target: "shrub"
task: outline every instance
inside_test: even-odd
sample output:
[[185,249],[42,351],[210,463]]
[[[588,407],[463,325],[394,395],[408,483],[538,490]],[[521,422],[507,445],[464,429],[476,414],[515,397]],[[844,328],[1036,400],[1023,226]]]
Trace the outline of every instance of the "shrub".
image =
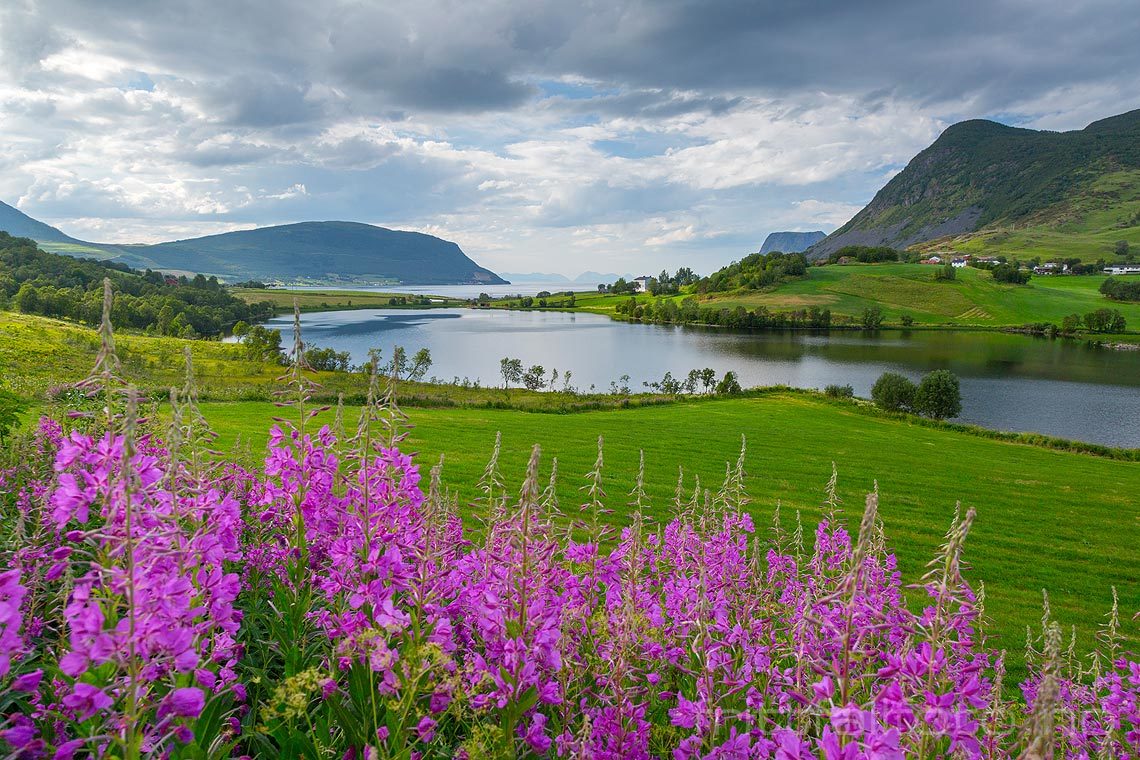
[[861,316],[861,325],[864,330],[876,330],[881,327],[883,320],[883,314],[881,308],[876,305],[864,309]]
[[1120,333],[1126,330],[1126,321],[1122,314],[1116,309],[1101,308],[1085,314],[1083,320],[1087,330],[1096,333]]
[[1000,264],[993,267],[991,271],[995,281],[1010,284],[1027,284],[1031,277],[1031,273],[1027,270],[1023,271],[1016,265],[1012,264]]
[[828,384],[824,390],[824,394],[829,397],[836,398],[854,398],[854,388],[850,385]]
[[904,252],[885,246],[847,245],[833,252],[829,257],[828,262],[832,264],[837,263],[840,259],[851,258],[861,263],[897,262]]
[[348,351],[337,352],[334,348],[324,348],[313,346],[304,348],[303,354],[306,364],[316,371],[337,371],[344,372],[348,371],[351,357]]
[[949,262],[941,267],[936,268],[934,275],[934,279],[937,281],[954,281],[956,278],[956,273],[954,267]]
[[871,392],[873,402],[881,408],[892,411],[900,411],[909,410],[913,404],[916,388],[913,382],[901,374],[890,372],[886,372],[881,375],[875,383]]
[[902,314],[900,317],[900,322],[902,326],[907,327],[912,326],[914,321],[913,317],[909,314]]
[[1099,291],[1111,300],[1124,301],[1140,301],[1140,279],[1134,280],[1128,280],[1112,277],[1108,277],[1100,286]]
[[916,413],[939,420],[956,417],[961,413],[961,398],[959,378],[948,370],[937,370],[925,375],[914,394],[913,409]]
[[716,387],[716,394],[737,394],[742,392],[736,373],[730,371],[726,371],[723,377]]

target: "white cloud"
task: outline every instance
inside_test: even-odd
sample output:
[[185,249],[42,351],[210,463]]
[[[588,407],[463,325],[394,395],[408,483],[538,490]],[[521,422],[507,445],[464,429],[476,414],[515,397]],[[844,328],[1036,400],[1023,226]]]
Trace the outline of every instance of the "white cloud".
[[661,234],[649,237],[645,241],[645,246],[659,246],[688,241],[693,240],[697,235],[695,231],[694,226],[690,224],[664,231]]

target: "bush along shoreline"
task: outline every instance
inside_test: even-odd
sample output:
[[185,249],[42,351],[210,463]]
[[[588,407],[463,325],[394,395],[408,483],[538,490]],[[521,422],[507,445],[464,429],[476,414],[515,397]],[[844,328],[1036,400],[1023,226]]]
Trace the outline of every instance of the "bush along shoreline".
[[[1005,683],[1005,656],[987,643],[984,587],[973,588],[963,575],[974,510],[957,513],[928,572],[914,588],[904,585],[878,518],[879,495],[868,493],[857,528],[848,529],[832,473],[815,536],[806,536],[798,517],[760,531],[749,518],[745,447],[717,490],[678,490],[667,524],[647,524],[644,463],[628,497],[606,480],[602,439],[579,506],[557,502],[557,466],[534,448],[520,489],[502,481],[497,444],[479,484],[480,533],[465,532],[436,463],[427,475],[401,447],[409,423],[390,384],[374,371],[361,417],[316,428],[312,384],[298,330],[264,464],[249,470],[210,452],[212,436],[198,409],[191,367],[185,387],[171,392],[172,418],[166,426],[139,417],[137,393],[120,378],[109,321],[96,367],[82,388],[99,402],[93,415],[43,420],[2,479],[0,560],[0,748],[13,757],[485,758],[492,757],[883,759],[910,757],[1020,758],[1133,756],[1140,738],[1140,662],[1124,646],[1135,634],[1129,611],[1108,610],[1095,650],[1086,659],[1067,649],[1048,608],[1027,642],[1028,677],[1019,684]],[[619,503],[633,518],[619,534],[608,523]]]

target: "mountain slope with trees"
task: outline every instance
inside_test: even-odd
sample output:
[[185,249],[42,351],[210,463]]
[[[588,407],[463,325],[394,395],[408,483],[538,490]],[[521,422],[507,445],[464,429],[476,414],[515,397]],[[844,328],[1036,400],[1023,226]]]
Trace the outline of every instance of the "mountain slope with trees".
[[335,221],[331,222],[307,222],[239,231],[148,246],[133,250],[153,261],[157,268],[208,272],[229,279],[389,281],[411,284],[504,284],[504,280],[467,257],[456,243],[421,233],[400,231],[360,223]]
[[871,202],[846,224],[808,250],[810,259],[825,258],[843,245],[887,245],[900,249],[936,240],[962,245],[977,235],[1032,227],[1089,236],[1087,258],[1113,254],[1115,241],[1140,240],[1140,109],[1093,123],[1081,131],[1051,132],[1016,128],[981,119],[954,124],[883,187]]
[[120,264],[49,253],[39,249],[33,240],[0,232],[0,307],[28,314],[60,318],[87,324],[98,324],[103,306],[103,279],[110,279],[118,295],[112,313],[113,326],[178,337],[216,336],[229,331],[239,322],[260,321],[273,315],[271,303],[249,303],[237,297],[215,279],[199,275],[192,278],[170,276],[151,270],[139,272]]
[[328,221],[281,225],[148,245],[122,245],[93,243],[76,239],[5,204],[0,202],[0,229],[15,237],[31,238],[47,251],[85,258],[110,259],[132,268],[157,270],[175,274],[202,274],[228,281],[254,280],[336,282],[393,282],[428,285],[461,284],[505,284],[505,280],[471,260],[456,243],[421,233],[394,230],[356,222]]

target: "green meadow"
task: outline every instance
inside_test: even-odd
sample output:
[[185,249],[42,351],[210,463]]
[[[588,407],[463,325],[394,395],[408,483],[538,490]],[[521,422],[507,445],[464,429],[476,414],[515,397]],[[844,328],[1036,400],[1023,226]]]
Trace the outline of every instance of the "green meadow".
[[[994,282],[989,272],[972,268],[957,269],[954,281],[934,281],[935,266],[913,264],[853,264],[809,268],[806,277],[785,282],[770,289],[696,296],[701,304],[729,308],[740,306],[750,309],[765,307],[771,311],[787,311],[815,307],[831,309],[833,317],[858,318],[867,307],[880,306],[887,322],[897,324],[902,315],[910,315],[917,325],[990,328],[1019,326],[1042,322],[1060,323],[1068,314],[1083,314],[1103,307],[1119,309],[1133,331],[1140,328],[1140,303],[1112,302],[1097,291],[1104,276],[1034,276],[1027,285],[1008,285]],[[591,293],[578,295],[579,308],[613,316],[615,306],[629,297]],[[687,296],[672,296],[679,301]],[[653,297],[642,295],[642,301]]]
[[[825,485],[835,462],[846,519],[857,522],[866,492],[878,485],[884,529],[905,580],[917,581],[942,538],[957,503],[978,510],[967,552],[972,582],[985,582],[987,608],[998,647],[1009,649],[1015,662],[1020,658],[1027,626],[1040,623],[1043,588],[1048,590],[1054,615],[1066,626],[1072,625],[1086,647],[1112,602],[1112,587],[1118,587],[1122,611],[1140,610],[1140,464],[1001,441],[867,412],[859,407],[798,393],[775,393],[755,398],[679,402],[666,406],[560,414],[539,414],[507,409],[409,409],[412,428],[404,448],[417,451],[423,473],[443,455],[443,483],[453,491],[466,522],[473,527],[484,510],[476,487],[498,432],[502,434],[502,467],[511,489],[520,484],[531,445],[542,446],[545,466],[558,457],[560,509],[570,518],[577,512],[585,476],[595,462],[597,437],[604,436],[605,486],[615,526],[629,523],[628,503],[642,449],[645,453],[650,517],[661,523],[673,513],[678,470],[684,470],[685,499],[690,499],[697,484],[714,492],[723,480],[725,463],[736,460],[745,435],[752,511],[758,532],[769,532],[777,504],[783,529],[793,531],[798,511],[809,533],[820,518]],[[208,403],[202,407],[225,449],[237,446],[244,457],[257,458],[263,449],[272,416],[293,414],[264,403]],[[332,423],[333,412],[325,412],[315,424]],[[350,428],[355,424],[355,408],[344,415]]]

